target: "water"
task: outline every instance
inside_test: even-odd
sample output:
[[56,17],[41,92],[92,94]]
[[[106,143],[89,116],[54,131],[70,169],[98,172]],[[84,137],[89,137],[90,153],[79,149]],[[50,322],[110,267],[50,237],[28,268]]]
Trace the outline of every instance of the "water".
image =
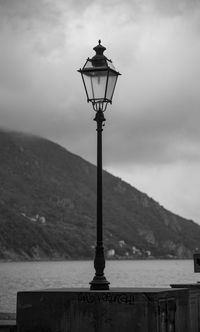
[[[0,262],[0,312],[16,312],[16,295],[18,291],[60,287],[88,287],[88,283],[92,280],[94,275],[93,262],[89,261],[66,261],[62,262]],[[105,273],[106,277],[110,282],[112,287],[168,287],[172,283],[186,283],[197,282],[200,278],[198,275],[193,272],[193,260],[144,260],[130,261],[126,261],[107,261]]]

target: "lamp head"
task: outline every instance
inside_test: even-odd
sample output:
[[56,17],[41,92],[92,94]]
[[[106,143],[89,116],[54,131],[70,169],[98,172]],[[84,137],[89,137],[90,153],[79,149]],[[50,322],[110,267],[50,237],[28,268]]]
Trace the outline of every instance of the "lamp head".
[[121,74],[116,70],[111,61],[103,54],[106,49],[105,47],[101,45],[101,41],[100,39],[98,45],[93,48],[96,53],[92,58],[88,58],[85,64],[82,69],[78,70],[81,74],[87,97],[87,101],[92,103],[94,111],[100,110],[105,111],[108,103],[111,104],[118,76]]

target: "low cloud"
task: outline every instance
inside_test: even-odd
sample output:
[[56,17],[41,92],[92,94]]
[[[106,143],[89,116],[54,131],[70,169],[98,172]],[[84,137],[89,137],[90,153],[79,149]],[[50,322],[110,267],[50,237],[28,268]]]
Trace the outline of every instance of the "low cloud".
[[[9,0],[0,2],[0,40],[2,48],[0,54],[0,122],[2,127],[25,131],[41,135],[58,142],[70,150],[93,162],[96,158],[96,135],[93,110],[91,106],[87,104],[81,80],[76,70],[82,66],[87,57],[94,54],[92,49],[97,43],[98,39],[102,39],[102,44],[107,47],[106,55],[112,59],[117,69],[121,72],[114,96],[113,105],[108,107],[104,132],[104,164],[106,168],[121,172],[128,181],[129,177],[128,170],[125,176],[125,169],[145,169],[147,175],[149,167],[176,168],[177,162],[186,171],[186,165],[191,162],[196,172],[200,161],[200,136],[198,126],[200,119],[200,34],[200,3],[194,0],[161,1],[157,0],[143,1],[90,1],[56,1]],[[141,183],[141,178],[136,171],[137,185]],[[152,185],[147,185],[146,189],[151,191]],[[176,172],[170,171],[171,176],[175,177]],[[162,196],[161,190],[158,185],[158,192]]]

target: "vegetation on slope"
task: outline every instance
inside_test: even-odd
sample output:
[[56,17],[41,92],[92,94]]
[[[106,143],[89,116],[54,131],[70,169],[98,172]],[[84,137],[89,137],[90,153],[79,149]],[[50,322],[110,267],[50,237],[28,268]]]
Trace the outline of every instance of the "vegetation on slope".
[[[71,259],[92,258],[94,251],[96,232],[96,167],[58,145],[45,139],[23,134],[0,131],[0,258],[13,260],[26,259]],[[180,217],[166,210],[145,194],[140,192],[128,184],[104,171],[103,181],[104,187],[104,235],[105,249],[108,256],[112,258],[123,257],[131,258],[152,257],[191,257],[192,253],[198,245],[200,234],[200,227],[193,222]]]

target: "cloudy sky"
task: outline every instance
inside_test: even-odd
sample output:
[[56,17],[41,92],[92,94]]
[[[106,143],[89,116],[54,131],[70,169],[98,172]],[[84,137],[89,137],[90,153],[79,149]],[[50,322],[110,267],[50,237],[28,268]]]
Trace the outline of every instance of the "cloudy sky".
[[108,107],[106,114],[106,125],[104,129],[104,168],[125,180],[157,201],[171,211],[200,223],[200,175],[200,42],[200,1],[196,0],[32,0],[0,0],[0,123],[2,127],[25,131],[41,135],[59,143],[71,151],[94,163],[96,159],[96,134],[93,109],[86,101],[80,75],[77,71],[84,63],[87,57],[93,56],[93,47],[97,45],[99,38],[107,49],[105,54],[113,60],[115,67],[123,74],[119,78],[112,105]]

